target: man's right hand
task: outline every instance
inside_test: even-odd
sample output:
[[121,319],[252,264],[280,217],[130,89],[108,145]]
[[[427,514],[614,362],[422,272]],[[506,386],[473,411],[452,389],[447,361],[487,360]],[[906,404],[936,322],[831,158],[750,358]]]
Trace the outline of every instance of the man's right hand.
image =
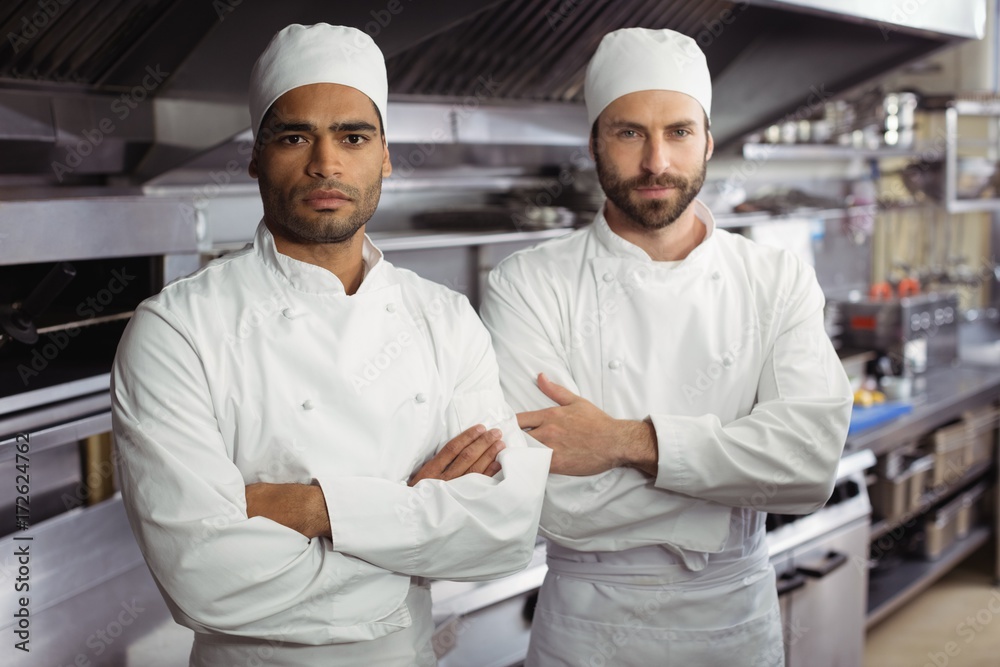
[[503,433],[498,429],[487,430],[481,423],[466,430],[451,440],[430,460],[417,471],[410,480],[409,485],[413,486],[422,479],[430,479],[451,480],[469,473],[480,473],[491,477],[502,469],[495,457],[506,447],[501,438]]

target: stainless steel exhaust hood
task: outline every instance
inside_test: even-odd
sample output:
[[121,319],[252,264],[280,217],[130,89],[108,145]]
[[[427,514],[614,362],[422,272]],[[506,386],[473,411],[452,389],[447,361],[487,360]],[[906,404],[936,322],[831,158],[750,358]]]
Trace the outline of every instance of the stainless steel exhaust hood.
[[982,35],[986,0],[957,0],[951,3],[889,0],[512,0],[446,0],[427,4],[413,0],[368,0],[333,5],[315,0],[212,0],[19,0],[0,7],[0,163],[0,186],[11,181],[39,185],[140,185],[228,141],[247,129],[246,90],[250,66],[274,31],[289,23],[326,21],[357,26],[372,35],[386,53],[393,99],[458,101],[481,94],[487,81],[491,100],[506,104],[549,102],[581,103],[584,68],[604,32],[626,26],[669,27],[693,36],[706,52],[715,83],[713,133],[721,146],[745,133],[943,47]]

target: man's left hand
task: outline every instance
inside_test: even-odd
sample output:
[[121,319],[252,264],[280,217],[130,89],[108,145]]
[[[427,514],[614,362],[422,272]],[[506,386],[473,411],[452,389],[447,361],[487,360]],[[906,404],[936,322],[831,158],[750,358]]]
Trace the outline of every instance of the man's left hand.
[[548,379],[544,374],[538,374],[538,387],[547,396],[557,403],[557,407],[517,414],[519,427],[530,430],[530,435],[553,450],[550,473],[577,476],[595,475],[617,467],[635,467],[651,475],[656,476],[657,454],[655,430],[649,422],[614,419],[590,402]]

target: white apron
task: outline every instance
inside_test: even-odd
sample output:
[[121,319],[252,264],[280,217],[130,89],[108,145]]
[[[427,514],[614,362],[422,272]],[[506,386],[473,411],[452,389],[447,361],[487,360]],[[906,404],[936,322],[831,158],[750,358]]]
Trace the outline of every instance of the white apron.
[[437,662],[431,641],[433,630],[431,622],[431,598],[428,586],[411,586],[404,602],[413,621],[412,625],[397,632],[372,640],[338,644],[330,646],[313,646],[302,644],[283,644],[278,641],[247,638],[238,640],[228,637],[219,642],[212,635],[196,634],[189,665],[200,667],[297,667],[304,665],[328,667],[435,667]]
[[708,572],[694,573],[659,547],[645,547],[625,552],[574,552],[550,543],[549,570],[542,588],[533,623],[526,667],[693,667],[782,667],[784,663],[781,623],[776,592],[774,571],[764,555],[708,567]]

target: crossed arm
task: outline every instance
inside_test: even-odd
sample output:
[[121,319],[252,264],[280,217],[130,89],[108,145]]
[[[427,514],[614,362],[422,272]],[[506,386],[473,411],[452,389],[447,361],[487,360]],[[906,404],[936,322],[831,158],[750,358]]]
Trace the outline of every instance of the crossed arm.
[[[762,485],[776,490],[754,509],[777,512],[810,512],[823,504],[829,495],[850,419],[851,397],[846,377],[823,327],[823,295],[810,270],[806,269],[794,281],[772,345],[765,356],[757,387],[757,404],[748,415],[724,424],[713,413],[694,417],[671,414],[667,405],[643,421],[616,420],[571,390],[536,374],[545,369],[571,386],[573,382],[557,319],[542,314],[561,312],[548,291],[524,287],[524,276],[518,285],[493,271],[481,313],[490,330],[501,366],[504,389],[515,410],[555,402],[553,407],[518,413],[518,424],[554,452],[550,472],[568,476],[591,476],[619,467],[633,467],[653,477],[656,488],[732,507],[743,507]],[[547,497],[555,495],[551,479]]]
[[[323,537],[332,538],[330,519],[321,487],[317,485],[295,484],[254,483],[246,486],[247,518],[259,516],[269,519],[303,534],[306,538]],[[410,479],[409,487],[424,479],[451,480],[473,472],[491,477],[502,469],[496,457],[505,447],[500,429],[487,429],[480,424],[469,428],[451,440],[430,460],[425,463]]]
[[[356,639],[354,625],[377,621],[390,611],[407,575],[467,580],[499,577],[522,569],[531,557],[548,467],[549,451],[525,446],[500,393],[496,365],[487,335],[471,312],[463,321],[465,374],[458,380],[448,417],[452,429],[508,414],[499,422],[509,444],[504,450],[497,433],[476,429],[454,439],[406,484],[380,477],[338,476],[319,481],[321,486],[283,485],[247,488],[244,475],[233,461],[217,419],[203,363],[182,321],[153,301],[139,308],[122,338],[112,377],[112,398],[118,469],[125,509],[137,541],[178,622],[199,631],[317,644]],[[494,458],[503,468],[493,479],[470,471],[495,473]],[[335,534],[336,540],[306,538],[306,534]],[[327,600],[334,595],[342,604],[304,603],[309,600]],[[286,515],[285,525],[265,517]]]
[[578,476],[596,475],[616,467],[633,467],[655,478],[657,472],[658,452],[656,431],[651,422],[645,421],[614,419],[589,401],[575,394],[568,389],[549,380],[543,372],[537,376],[537,387],[549,398],[557,403],[557,407],[518,413],[518,424],[523,429],[529,429],[532,436],[553,450],[550,473]]

